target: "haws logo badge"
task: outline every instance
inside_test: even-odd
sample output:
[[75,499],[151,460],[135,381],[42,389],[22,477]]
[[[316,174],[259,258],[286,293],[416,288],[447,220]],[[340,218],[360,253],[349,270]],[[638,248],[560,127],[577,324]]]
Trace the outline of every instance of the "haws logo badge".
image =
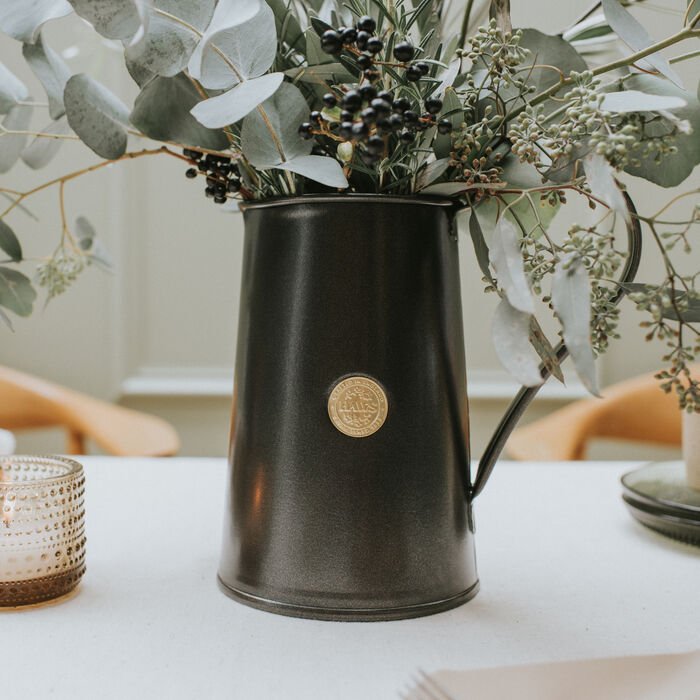
[[333,424],[340,432],[351,437],[362,438],[367,437],[375,433],[384,425],[388,412],[388,403],[385,391],[378,383],[366,377],[360,376],[353,376],[340,381],[334,388],[329,398],[328,405],[328,413]]

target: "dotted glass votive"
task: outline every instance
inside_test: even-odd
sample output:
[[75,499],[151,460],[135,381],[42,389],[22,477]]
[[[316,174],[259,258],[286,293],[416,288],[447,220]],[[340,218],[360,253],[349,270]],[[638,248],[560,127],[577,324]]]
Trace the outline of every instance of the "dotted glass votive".
[[12,607],[44,602],[67,594],[77,586],[85,571],[85,544],[84,477],[82,465],[72,460],[55,457],[37,457],[9,456],[0,458],[0,607]]

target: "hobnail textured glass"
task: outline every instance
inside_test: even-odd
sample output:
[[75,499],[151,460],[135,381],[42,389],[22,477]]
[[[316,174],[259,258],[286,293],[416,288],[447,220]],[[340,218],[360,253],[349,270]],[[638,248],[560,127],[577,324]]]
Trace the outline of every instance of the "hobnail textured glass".
[[11,607],[39,603],[65,595],[77,586],[85,571],[85,544],[84,477],[82,465],[72,460],[55,457],[37,457],[9,456],[0,458],[0,607]]

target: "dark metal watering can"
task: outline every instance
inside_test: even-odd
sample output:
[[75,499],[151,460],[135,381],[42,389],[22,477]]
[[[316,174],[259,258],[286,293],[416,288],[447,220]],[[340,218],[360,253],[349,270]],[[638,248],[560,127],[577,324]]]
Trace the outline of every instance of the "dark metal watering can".
[[[383,620],[414,617],[446,610],[468,601],[478,591],[472,511],[474,498],[482,491],[513,427],[538,390],[524,387],[506,412],[472,479],[470,468],[468,406],[464,344],[481,342],[463,324],[454,203],[443,200],[362,195],[308,196],[244,206],[246,229],[230,453],[231,465],[219,581],[224,592],[244,603],[276,613],[330,620]],[[641,238],[636,218],[629,229],[630,247],[623,283],[633,279],[639,262]],[[560,345],[556,352],[562,361],[568,352]]]

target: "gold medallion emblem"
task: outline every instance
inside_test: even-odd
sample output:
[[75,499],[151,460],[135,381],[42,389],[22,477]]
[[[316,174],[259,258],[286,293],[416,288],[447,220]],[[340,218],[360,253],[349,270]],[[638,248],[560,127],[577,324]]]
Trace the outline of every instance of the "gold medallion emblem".
[[359,438],[367,437],[377,432],[385,422],[388,411],[388,403],[386,395],[382,387],[376,382],[368,378],[360,376],[353,376],[340,381],[334,388],[329,398],[328,405],[328,411],[331,421],[338,430],[348,436]]

